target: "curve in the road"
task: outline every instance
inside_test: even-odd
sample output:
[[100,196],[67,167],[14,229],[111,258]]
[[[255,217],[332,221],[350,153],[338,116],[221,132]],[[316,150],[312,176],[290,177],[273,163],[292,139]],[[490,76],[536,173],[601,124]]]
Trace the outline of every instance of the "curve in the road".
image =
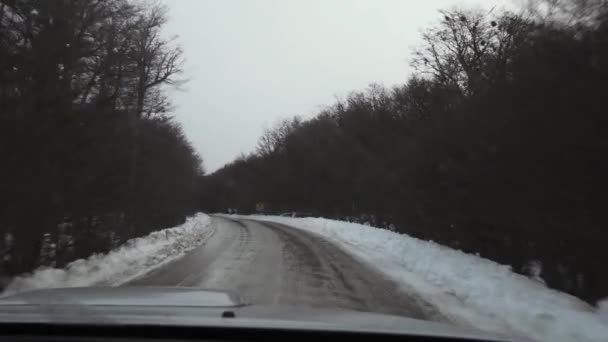
[[256,304],[273,305],[294,305],[300,307],[328,307],[399,315],[415,318],[441,320],[432,307],[417,296],[404,293],[395,283],[330,242],[315,234],[281,224],[263,221],[234,219],[215,215],[212,222],[214,233],[205,244],[182,258],[133,281],[128,285],[189,286],[230,290]]

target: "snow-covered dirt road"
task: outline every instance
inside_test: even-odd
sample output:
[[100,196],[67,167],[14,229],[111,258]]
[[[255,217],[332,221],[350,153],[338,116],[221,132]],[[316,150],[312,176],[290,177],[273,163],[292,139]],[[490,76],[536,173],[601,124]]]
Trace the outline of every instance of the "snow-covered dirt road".
[[199,213],[186,219],[182,224],[130,240],[109,252],[74,261],[62,268],[42,267],[31,273],[15,277],[0,296],[36,289],[71,287],[140,285],[173,286],[177,285],[232,290],[255,304],[306,307],[331,307],[400,315],[430,320],[447,321],[452,324],[538,341],[582,341],[605,342],[608,335],[608,299],[601,301],[594,307],[573,296],[548,288],[538,280],[514,273],[508,265],[502,265],[480,257],[406,235],[361,224],[321,218],[299,218],[257,215],[247,216],[231,215],[215,216]]
[[171,286],[193,286],[231,290],[255,304],[275,305],[288,305],[341,308],[401,315],[415,318],[438,319],[428,305],[420,299],[402,292],[397,285],[377,271],[370,268],[325,239],[315,234],[276,223],[214,216],[211,223],[213,229],[212,236],[201,246],[190,252],[184,257],[155,270],[131,282],[126,285]]

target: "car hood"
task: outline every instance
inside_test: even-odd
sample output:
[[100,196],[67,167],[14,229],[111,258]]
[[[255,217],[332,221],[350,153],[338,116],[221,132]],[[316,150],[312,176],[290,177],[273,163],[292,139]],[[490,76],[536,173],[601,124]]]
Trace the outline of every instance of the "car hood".
[[62,288],[28,291],[0,297],[0,309],[6,306],[15,305],[67,305],[102,306],[130,306],[163,307],[173,306],[182,307],[225,308],[242,306],[248,304],[242,298],[231,292],[215,290],[205,290],[189,287],[77,287],[75,288]]
[[297,329],[331,331],[366,332],[400,334],[411,336],[453,337],[491,341],[507,341],[512,340],[507,337],[454,326],[447,324],[388,315],[329,308],[307,308],[291,306],[272,306],[250,305],[236,294],[224,291],[189,288],[161,287],[89,287],[36,290],[0,297],[0,323],[42,323],[132,325],[155,325],[262,328],[271,329]]

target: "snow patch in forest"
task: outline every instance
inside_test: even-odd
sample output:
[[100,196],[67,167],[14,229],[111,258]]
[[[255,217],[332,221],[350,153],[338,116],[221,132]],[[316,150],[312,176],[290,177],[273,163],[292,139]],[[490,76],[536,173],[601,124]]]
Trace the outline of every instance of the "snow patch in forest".
[[153,232],[146,236],[129,240],[119,247],[106,254],[95,254],[86,259],[80,259],[72,262],[62,269],[48,267],[39,269],[30,274],[15,278],[7,287],[1,295],[7,295],[28,290],[48,288],[92,286],[116,286],[126,283],[179,258],[189,251],[204,243],[213,231],[210,218],[204,214],[198,214],[188,218],[184,224],[175,227]]
[[[404,291],[413,292],[437,308],[443,316],[455,324],[525,338],[543,341],[608,341],[608,299],[595,308],[572,296],[546,287],[542,282],[512,272],[510,267],[428,241],[413,238],[407,235],[359,224],[319,218],[298,218],[254,215],[245,217],[281,223],[316,233],[335,243],[402,285]],[[542,269],[539,263],[533,267],[537,277]]]

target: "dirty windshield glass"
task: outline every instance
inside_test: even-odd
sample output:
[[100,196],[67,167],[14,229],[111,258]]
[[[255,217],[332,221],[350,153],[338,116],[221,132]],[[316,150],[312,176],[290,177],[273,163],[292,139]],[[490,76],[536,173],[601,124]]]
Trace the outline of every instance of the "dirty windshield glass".
[[[0,0],[0,323],[14,303],[78,302],[82,306],[112,303],[113,311],[129,305],[210,307],[228,305],[281,308],[297,321],[324,317],[324,322],[356,327],[358,320],[340,320],[336,312],[375,315],[364,322],[371,327],[388,316],[433,322],[456,332],[465,329],[543,341],[604,341],[608,335],[608,229],[608,120],[606,102],[608,75],[608,3],[603,0],[340,0],[284,1],[262,0]],[[256,310],[255,318],[281,319]],[[408,325],[399,323],[394,330],[408,333]],[[12,310],[11,321],[21,318]]]

